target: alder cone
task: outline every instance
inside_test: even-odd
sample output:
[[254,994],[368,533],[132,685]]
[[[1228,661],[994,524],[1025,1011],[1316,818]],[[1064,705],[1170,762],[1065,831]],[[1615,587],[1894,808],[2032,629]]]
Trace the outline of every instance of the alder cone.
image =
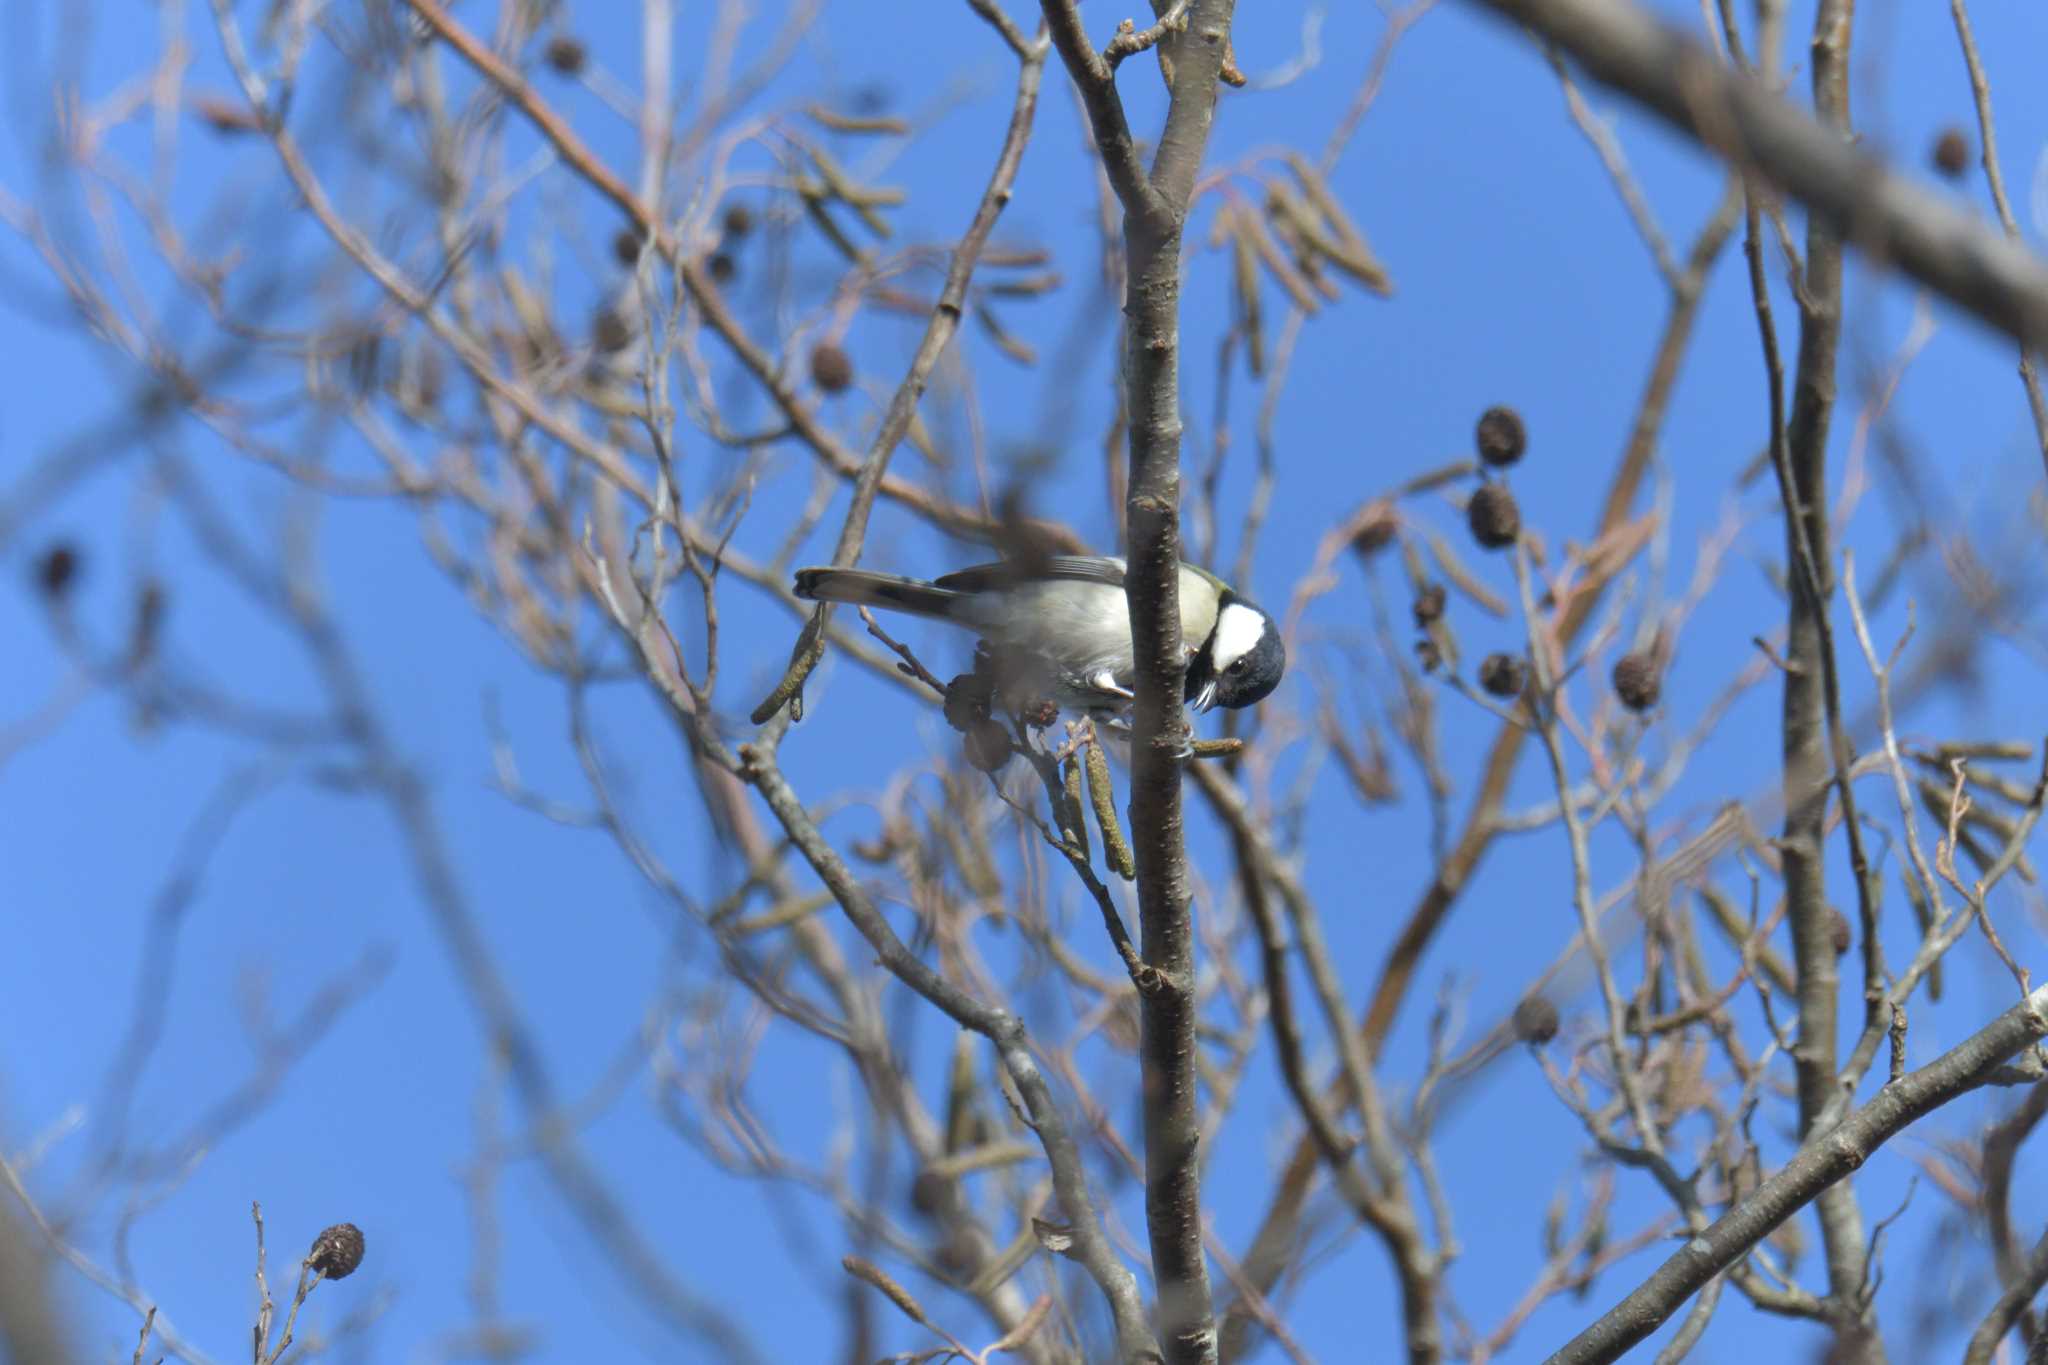
[[1370,558],[1393,541],[1400,525],[1398,515],[1390,505],[1382,505],[1374,508],[1354,535],[1351,544],[1354,551],[1364,558]]
[[1611,677],[1615,694],[1628,709],[1640,713],[1656,705],[1661,695],[1661,682],[1654,660],[1646,653],[1636,652],[1623,655],[1614,666]]
[[1560,1023],[1559,1012],[1555,1004],[1545,997],[1539,995],[1526,998],[1517,1004],[1512,1016],[1512,1026],[1517,1039],[1526,1043],[1541,1044],[1547,1043],[1557,1036]]
[[830,342],[822,342],[814,348],[810,357],[810,370],[812,379],[823,392],[835,394],[842,392],[852,385],[854,374],[851,359],[842,347]]
[[1512,546],[1518,538],[1521,525],[1518,505],[1507,488],[1499,484],[1487,483],[1476,489],[1467,505],[1468,522],[1475,541],[1485,549],[1500,549]]
[[978,672],[957,675],[947,686],[943,706],[944,717],[952,728],[963,733],[970,731],[976,724],[989,720],[991,700],[991,687],[988,679]]
[[594,346],[601,352],[610,354],[625,350],[632,343],[634,336],[631,324],[615,309],[607,307],[598,312],[592,326],[592,338]]
[[1936,170],[1948,179],[1957,179],[1967,172],[1972,148],[1968,136],[1958,127],[1950,126],[1941,132],[1932,148],[1931,160]]
[[966,756],[970,764],[981,771],[992,773],[1001,768],[1008,760],[1012,751],[1012,744],[1009,734],[1002,724],[992,718],[986,718],[977,722],[966,731],[964,745]]
[[1518,696],[1525,690],[1527,683],[1527,666],[1521,658],[1504,653],[1493,653],[1484,659],[1478,668],[1478,679],[1482,688],[1491,695],[1504,699]]
[[1420,627],[1425,627],[1443,617],[1447,599],[1446,591],[1441,583],[1429,582],[1418,588],[1412,603],[1412,611],[1416,624]]
[[365,1247],[364,1236],[358,1227],[350,1223],[341,1223],[328,1227],[319,1234],[308,1253],[306,1263],[309,1267],[321,1271],[326,1279],[337,1280],[352,1274],[362,1263]]
[[69,544],[59,543],[48,548],[36,562],[35,577],[38,589],[47,598],[53,601],[61,600],[68,594],[76,579],[80,563],[78,553]]
[[547,42],[544,55],[547,63],[556,73],[566,76],[574,76],[581,73],[586,64],[587,52],[583,42],[568,36],[558,36]]
[[1511,407],[1498,405],[1485,410],[1478,422],[1475,435],[1477,451],[1481,459],[1490,466],[1505,467],[1518,462],[1526,451],[1527,435],[1525,423],[1519,413]]

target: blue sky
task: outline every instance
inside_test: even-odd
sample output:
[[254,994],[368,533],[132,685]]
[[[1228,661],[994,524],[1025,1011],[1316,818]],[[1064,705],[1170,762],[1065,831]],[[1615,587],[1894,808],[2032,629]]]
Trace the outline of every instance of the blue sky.
[[[355,1359],[424,1359],[473,1316],[464,1291],[477,1241],[461,1179],[480,1146],[516,1135],[518,1122],[384,808],[337,784],[315,754],[279,764],[261,743],[148,722],[117,694],[96,690],[0,765],[0,876],[12,944],[0,957],[0,1146],[17,1155],[48,1138],[29,1183],[49,1208],[85,1210],[69,1235],[103,1264],[123,1255],[181,1333],[221,1360],[241,1354],[253,1312],[251,1200],[263,1202],[275,1261],[343,1218],[368,1234],[365,1269],[313,1296],[301,1333],[389,1295]],[[1273,420],[1280,479],[1248,592],[1278,604],[1310,565],[1317,538],[1363,498],[1465,451],[1479,410],[1510,401],[1527,417],[1533,449],[1512,479],[1526,519],[1555,543],[1586,536],[1636,403],[1666,302],[1645,251],[1539,53],[1486,15],[1444,3],[1407,35],[1332,183],[1396,281],[1392,301],[1349,295],[1310,322]],[[679,1280],[748,1324],[766,1359],[827,1359],[839,1346],[842,1232],[829,1207],[721,1173],[663,1123],[640,1042],[675,992],[715,977],[716,961],[599,833],[556,827],[492,789],[494,738],[505,736],[527,786],[573,804],[584,800],[559,683],[538,673],[431,567],[406,509],[344,498],[319,507],[316,571],[394,747],[425,781],[466,902],[530,1019],[561,1093],[602,1098],[581,1137]],[[0,346],[14,359],[0,412],[0,511],[57,455],[95,466],[1,542],[0,636],[14,642],[0,692],[6,734],[77,684],[27,583],[35,554],[61,537],[86,556],[73,615],[95,639],[118,639],[142,576],[169,584],[163,649],[182,671],[284,712],[316,704],[318,675],[294,639],[209,565],[151,492],[150,459],[173,455],[203,474],[224,515],[267,554],[303,500],[184,420],[138,436],[125,416],[144,379],[65,316],[31,250],[0,235]],[[1685,590],[1702,539],[1733,509],[1751,516],[1717,589],[1690,622],[1648,746],[1667,747],[1752,654],[1749,639],[1782,615],[1762,568],[1781,557],[1767,486],[1729,493],[1763,438],[1763,376],[1738,245],[1716,268],[1658,455],[1674,518],[1662,582],[1639,574],[1622,619]],[[1003,314],[1048,360],[1025,370],[967,335],[995,458],[1049,450],[1036,501],[1107,545],[1099,459],[1116,306],[1094,285],[1091,175],[1064,75],[1055,68],[1000,241],[1044,243],[1073,288]],[[1013,61],[964,4],[829,11],[755,109],[879,97],[921,125],[878,175],[909,190],[898,239],[946,244],[967,222],[1008,114]],[[1944,523],[2000,568],[2036,553],[2041,470],[2009,346],[1937,304],[1934,333],[1900,385],[1887,428],[1934,477]],[[1539,1265],[1537,1226],[1554,1190],[1579,1180],[1582,1134],[1518,1054],[1469,1092],[1438,1134],[1464,1251],[1451,1284],[1485,1330]],[[1397,1090],[1419,1073],[1431,999],[1446,982],[1468,1032],[1489,1026],[1569,932],[1563,837],[1555,831],[1500,842],[1429,956],[1383,1069]],[[531,1159],[511,1160],[497,1189],[503,1315],[533,1328],[537,1360],[696,1358],[633,1302]],[[1408,801],[1364,811],[1318,770],[1301,852],[1355,1006],[1427,878],[1427,821],[1414,768],[1396,767]],[[938,720],[842,662],[826,666],[784,760],[805,795],[864,794],[826,827],[842,845],[873,830],[872,794],[905,755],[951,749]],[[1945,12],[1888,0],[1859,7],[1854,109],[1865,139],[1918,173],[1939,127],[1972,122],[1968,87]],[[15,137],[0,145],[0,189],[35,200],[54,69],[100,100],[150,61],[159,33],[124,13],[68,37],[52,4],[10,18],[30,45],[6,73]],[[593,720],[640,827],[680,876],[711,888],[732,874],[708,837],[676,734],[645,691],[601,688]],[[1370,5],[1320,10],[1318,61],[1293,82],[1224,96],[1211,164],[1320,139],[1352,94],[1385,21]],[[190,217],[225,202],[298,284],[324,255],[260,143],[187,131],[172,202]],[[1205,1197],[1224,1244],[1243,1247],[1297,1128],[1266,1048],[1209,1163]],[[1396,1300],[1378,1247],[1351,1237],[1299,1289],[1288,1322],[1318,1359],[1369,1359],[1392,1347]],[[1985,5],[1975,17],[1992,78],[2007,176],[2030,241],[2048,101],[2034,81],[2048,17]],[[839,1059],[810,1040],[770,1031],[748,1098],[796,1151],[814,1154],[859,1101]],[[1916,708],[1913,733],[2026,739],[2041,732],[2037,648],[1989,644],[1972,687]],[[1694,819],[1773,784],[1777,698],[1766,688],[1741,700],[1660,813]],[[1721,188],[1707,160],[1598,91],[1668,237],[1687,242]],[[1912,325],[1913,293],[1853,270],[1833,470],[1850,457],[1856,403]],[[726,584],[722,708],[743,716],[787,658],[792,620],[742,583]],[[210,1114],[265,1070],[249,1020],[283,1026],[334,981],[363,989],[263,1098],[259,1113],[212,1139]],[[2005,1007],[2012,986],[1974,938],[1952,956],[1944,1004],[1914,1011],[1911,1059],[1926,1061]],[[1951,1270],[1922,1256],[1949,1209],[1923,1179],[1891,1241],[1884,1319],[1907,1359],[1918,1303]],[[1348,560],[1338,590],[1316,603],[1282,704],[1310,708],[1318,676],[1347,678],[1346,644],[1368,636],[1368,585]],[[1186,373],[1191,449],[1206,455],[1228,258],[1199,248],[1188,290]],[[558,169],[532,191],[577,230],[554,250],[565,310],[612,289],[605,219]],[[107,1097],[139,997],[150,924],[176,928],[164,1025],[124,1114]],[[1906,1196],[1913,1151],[1969,1130],[1996,1100],[1967,1100],[1873,1160],[1861,1183],[1872,1220]],[[77,1199],[121,1133],[169,1173],[119,1249],[120,1198]],[[1538,1359],[1656,1264],[1647,1254],[1532,1319],[1506,1358]],[[123,1303],[59,1272],[81,1359],[130,1351],[137,1322]],[[1301,54],[1305,10],[1244,6],[1236,55],[1255,79]],[[806,456],[779,451],[739,546],[771,550],[810,486]],[[882,508],[870,562],[935,573],[970,553]],[[638,69],[631,5],[569,6],[599,65],[630,86]],[[1493,723],[1448,691],[1438,699],[1456,819]],[[862,316],[848,342],[875,388],[900,375],[916,334],[901,318]],[[1731,1360],[1801,1335],[1728,1301],[1694,1359]],[[1846,540],[1872,574],[1904,506],[1872,450],[1872,487]],[[591,93],[547,86],[599,153],[630,168],[633,136]],[[1248,495],[1256,392],[1237,369],[1225,505]],[[207,803],[249,785],[182,900],[176,879]],[[886,1002],[915,1058],[942,1058],[951,1033],[899,991]],[[197,310],[146,267],[136,287],[163,306],[169,335],[206,339]],[[341,98],[330,56],[294,125],[315,146]],[[231,88],[206,16],[193,8],[193,89]],[[1993,907],[2023,961],[2038,942],[2029,896],[2008,886]],[[1135,124],[1156,127],[1159,83],[1141,59],[1123,70]],[[965,662],[966,645],[935,630],[910,636],[942,676]],[[1617,1231],[1659,1210],[1644,1180],[1623,1172]],[[1939,572],[1911,579],[1922,641],[1940,626]],[[1513,628],[1464,613],[1467,653],[1514,646]],[[706,19],[692,11],[679,26],[677,72],[687,81]],[[1098,1093],[1128,1094],[1127,1058],[1092,1058]],[[1530,751],[1509,804],[1541,801],[1548,779]],[[1114,960],[1071,896],[1075,944],[1093,962]],[[913,1284],[971,1339],[993,1335],[927,1285]],[[876,414],[852,395],[831,414],[857,440]],[[1618,837],[1598,847],[1603,886],[1632,865]],[[372,182],[343,201],[370,228],[384,203]],[[735,294],[760,335],[776,318],[743,281]],[[1843,658],[1849,710],[1870,696],[1865,669]],[[923,1344],[883,1306],[882,1346]],[[1461,539],[1455,507],[1424,502],[1429,524]],[[1129,1227],[1141,1206],[1129,1184],[1109,1188]],[[118,150],[147,149],[146,121],[117,134]],[[339,467],[369,468],[363,451],[336,440]],[[1904,624],[1902,601],[1875,623],[1886,640]],[[2023,1228],[2048,1210],[2022,1193]],[[1864,796],[1896,823],[1881,784]]]

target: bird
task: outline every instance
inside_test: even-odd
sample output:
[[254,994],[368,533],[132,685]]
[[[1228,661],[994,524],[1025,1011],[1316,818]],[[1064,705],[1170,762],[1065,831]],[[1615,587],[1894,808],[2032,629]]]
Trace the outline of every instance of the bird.
[[[975,632],[1013,674],[1016,692],[1044,697],[1072,709],[1111,715],[1127,709],[1134,698],[1136,667],[1125,592],[1126,560],[1116,556],[1053,555],[973,566],[929,581],[858,569],[818,567],[797,570],[793,589],[799,598],[882,608],[946,622]],[[1280,683],[1287,662],[1284,642],[1273,618],[1215,575],[1183,561],[1179,576],[1179,606],[1187,668],[1184,701],[1200,713],[1215,707],[1243,708],[1265,699]]]

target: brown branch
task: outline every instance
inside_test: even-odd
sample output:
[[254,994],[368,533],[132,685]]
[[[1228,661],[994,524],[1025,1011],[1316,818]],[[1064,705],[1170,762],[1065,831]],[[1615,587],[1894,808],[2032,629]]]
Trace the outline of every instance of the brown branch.
[[[2008,198],[1999,159],[1996,129],[1989,89],[1964,0],[1951,0],[1951,12],[1969,77],[1979,128],[1982,166],[1999,220],[2008,238],[2017,243],[2022,238]],[[2048,465],[2048,399],[2044,399],[2034,350],[2023,345],[2018,366],[2045,466]]]
[[2002,1339],[2020,1319],[2028,1305],[2048,1281],[2048,1233],[2044,1233],[2010,1284],[1972,1334],[1964,1358],[1964,1365],[1990,1365]]
[[[1982,1141],[1981,1192],[1976,1204],[1985,1217],[1994,1261],[2002,1285],[2016,1284],[2022,1272],[2022,1263],[2012,1224],[2011,1193],[2014,1168],[2021,1146],[2048,1113],[2048,1084],[2036,1083],[2016,1110],[1992,1125]],[[2024,1338],[2031,1344],[2039,1325],[2023,1310],[2017,1317]]]
[[[792,432],[841,477],[858,479],[869,469],[887,428],[878,432],[867,459],[860,458],[821,421],[814,405],[805,403],[772,355],[753,341],[730,309],[702,261],[689,256],[661,222],[657,206],[646,204],[588,148],[571,128],[519,73],[432,0],[405,0],[421,19],[510,100],[539,130],[567,166],[622,211],[632,225],[674,269],[686,292],[747,372],[782,411]],[[875,490],[942,528],[961,533],[987,535],[997,528],[990,520],[910,481],[878,473]],[[528,412],[523,406],[521,415],[576,449],[578,443],[561,433],[559,420],[543,409]],[[432,327],[437,317],[429,310],[420,315]],[[902,436],[900,428],[888,445]]]
[[[1309,895],[1282,862],[1254,820],[1241,793],[1211,766],[1194,769],[1195,783],[1230,830],[1242,893],[1260,940],[1271,1025],[1284,1082],[1340,1192],[1357,1215],[1380,1236],[1399,1281],[1403,1304],[1403,1336],[1409,1365],[1430,1365],[1444,1354],[1439,1313],[1444,1257],[1431,1249],[1423,1235],[1396,1142],[1359,1036],[1350,1026],[1334,968]],[[1337,1039],[1350,1094],[1357,1098],[1365,1129],[1364,1143],[1373,1179],[1370,1183],[1351,1158],[1358,1144],[1342,1132],[1308,1075],[1292,993],[1284,930],[1266,892],[1269,881],[1285,901],[1329,1027]]]
[[1129,217],[1153,223],[1165,222],[1171,214],[1146,174],[1117,89],[1111,64],[1093,49],[1081,19],[1077,0],[1041,0],[1051,38],[1068,69],[1088,113],[1094,140],[1114,191]]
[[[1012,114],[998,159],[968,229],[951,253],[945,283],[906,375],[897,388],[856,477],[851,502],[832,560],[836,566],[851,567],[860,558],[874,501],[885,480],[890,457],[912,423],[932,371],[958,329],[966,294],[982,251],[999,215],[1010,201],[1013,186],[1032,128],[1045,65],[1046,43],[1033,44],[1021,58]],[[799,651],[784,679],[751,717],[756,725],[765,723],[789,698],[800,692],[804,680],[822,656],[822,650]],[[819,620],[829,620],[832,608],[827,603],[818,607]]]
[[1592,1365],[1615,1360],[1644,1339],[1715,1275],[1730,1267],[1801,1208],[1861,1166],[1878,1148],[1913,1122],[1985,1082],[2009,1057],[2048,1034],[2048,987],[2039,988],[1963,1043],[1883,1090],[1834,1129],[1810,1139],[1788,1163],[1704,1231],[1691,1238],[1636,1290],[1548,1359],[1551,1365]]
[[903,943],[839,854],[825,838],[776,763],[776,742],[785,726],[779,719],[758,743],[741,746],[737,754],[740,775],[754,785],[791,840],[888,971],[950,1017],[995,1044],[1004,1067],[1022,1097],[1029,1120],[1045,1150],[1072,1242],[1065,1253],[1090,1275],[1109,1303],[1116,1330],[1119,1360],[1136,1362],[1157,1351],[1136,1281],[1106,1237],[1088,1187],[1081,1154],[1031,1050],[1024,1022],[1006,1010],[982,1003],[929,966]]
[[[1823,214],[1810,216],[1802,287],[1797,293],[1801,326],[1789,417],[1784,415],[1784,378],[1762,266],[1757,207],[1752,196],[1745,247],[1767,371],[1769,449],[1784,512],[1792,588],[1788,595],[1781,718],[1782,872],[1793,947],[1798,1026],[1794,1056],[1801,1135],[1812,1135],[1833,1098],[1837,1066],[1838,970],[1825,882],[1825,848],[1831,775],[1841,798],[1867,951],[1877,944],[1876,912],[1848,770],[1851,759],[1840,716],[1838,664],[1828,609],[1834,589],[1826,481],[1826,449],[1835,399],[1842,302],[1842,236]],[[1874,1333],[1866,1332],[1868,1310],[1856,1302],[1867,1268],[1862,1218],[1851,1186],[1828,1189],[1819,1203],[1822,1237],[1840,1329],[1869,1337],[1865,1352],[1882,1352]],[[1852,9],[1845,3],[1829,0],[1816,13],[1811,80],[1816,109],[1841,143],[1849,138],[1848,63]]]
[[[1359,1028],[1369,1051],[1375,1055],[1391,1032],[1421,960],[1497,835],[1494,820],[1513,776],[1527,729],[1503,724],[1490,747],[1463,829],[1395,940]],[[1740,189],[1734,183],[1693,242],[1679,286],[1672,291],[1670,307],[1626,445],[1607,492],[1594,540],[1610,534],[1628,520],[1669,406],[1697,317],[1707,275],[1731,235],[1740,204]],[[1292,1150],[1270,1206],[1244,1259],[1247,1275],[1267,1293],[1292,1258],[1292,1248],[1319,1162],[1314,1145],[1305,1135]],[[1551,629],[1561,649],[1587,625],[1606,585],[1625,565],[1609,562],[1580,585]],[[1244,1353],[1252,1323],[1234,1314],[1226,1323],[1223,1357],[1236,1360]]]
[[1193,942],[1183,829],[1181,763],[1191,747],[1183,703],[1186,664],[1178,603],[1180,479],[1179,315],[1182,231],[1213,120],[1235,0],[1200,0],[1160,53],[1171,84],[1165,124],[1149,176],[1144,174],[1109,64],[1089,46],[1075,0],[1041,0],[1051,33],[1089,114],[1096,147],[1125,212],[1126,289],[1122,392],[1128,413],[1129,474],[1126,493],[1127,594],[1136,667],[1130,811],[1144,958],[1161,984],[1141,1000],[1147,1222],[1158,1294],[1162,1342],[1170,1362],[1214,1362],[1218,1348],[1200,1213]]
[[1143,30],[1137,30],[1133,21],[1127,18],[1120,23],[1117,34],[1103,50],[1102,60],[1112,73],[1127,58],[1157,46],[1171,33],[1184,28],[1190,0],[1174,0],[1154,24]]
[[2048,264],[1986,226],[1962,208],[1892,173],[1876,158],[1778,95],[1761,79],[1731,70],[1702,42],[1634,4],[1613,0],[1480,0],[1489,8],[1572,54],[1592,76],[1628,95],[1735,166],[1760,174],[1874,259],[1899,269],[2021,343],[2048,346]]
[[[46,1361],[53,1365],[64,1365],[75,1358],[59,1320],[58,1299],[47,1282],[45,1256],[30,1241],[26,1229],[6,1203],[0,1203],[0,1355],[19,1361]],[[0,1184],[16,1185],[15,1173],[0,1159]],[[148,1338],[154,1318],[154,1304],[145,1308],[144,1342]]]

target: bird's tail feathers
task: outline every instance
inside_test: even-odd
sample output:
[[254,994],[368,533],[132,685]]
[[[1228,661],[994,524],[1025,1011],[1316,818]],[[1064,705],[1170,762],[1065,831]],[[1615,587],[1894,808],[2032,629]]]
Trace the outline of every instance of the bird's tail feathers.
[[962,594],[919,580],[864,570],[833,568],[807,568],[796,571],[794,589],[796,596],[811,600],[881,607],[936,618],[948,618]]

